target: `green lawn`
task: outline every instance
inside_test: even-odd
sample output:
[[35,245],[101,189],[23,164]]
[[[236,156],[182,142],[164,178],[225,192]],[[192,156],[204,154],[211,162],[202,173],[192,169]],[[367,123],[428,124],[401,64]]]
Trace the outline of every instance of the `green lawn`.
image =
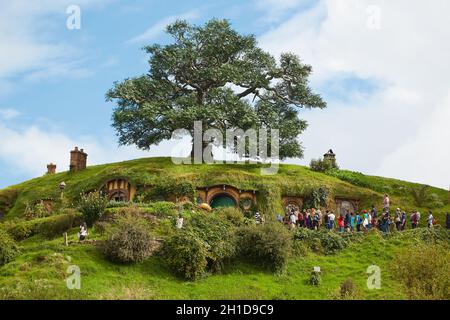
[[[21,255],[15,260],[0,268],[0,298],[65,299],[334,299],[341,283],[349,277],[356,283],[362,299],[402,299],[407,298],[404,287],[393,276],[390,265],[393,256],[403,250],[412,250],[412,244],[404,241],[383,239],[377,232],[364,237],[362,242],[353,244],[337,254],[328,256],[310,253],[303,257],[293,257],[284,273],[276,275],[261,269],[256,266],[240,262],[228,265],[222,274],[210,276],[194,282],[182,280],[174,276],[159,257],[152,257],[142,263],[131,265],[114,264],[106,260],[93,244],[79,244],[75,242],[66,247],[62,243],[62,239],[46,240],[36,236],[21,242]],[[381,289],[368,290],[366,286],[367,276],[366,271],[368,266],[374,264],[381,268],[382,284]],[[81,290],[70,290],[66,288],[65,278],[70,275],[66,273],[68,265],[78,265],[81,271]],[[309,275],[315,266],[320,266],[322,273],[322,283],[316,287],[308,284]],[[71,239],[75,239],[75,229],[70,234]]]

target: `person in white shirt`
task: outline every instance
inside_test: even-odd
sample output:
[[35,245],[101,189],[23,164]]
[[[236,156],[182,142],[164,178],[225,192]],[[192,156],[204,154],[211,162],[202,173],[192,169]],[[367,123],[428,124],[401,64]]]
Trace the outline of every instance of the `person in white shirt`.
[[333,229],[334,225],[335,217],[335,213],[334,215],[333,211],[328,215],[329,221],[328,227],[331,231]]
[[434,218],[431,211],[429,212],[428,221],[428,226],[429,228],[433,228],[433,222]]
[[177,229],[181,229],[183,226],[184,220],[182,216],[180,215],[179,215],[176,220],[176,227]]

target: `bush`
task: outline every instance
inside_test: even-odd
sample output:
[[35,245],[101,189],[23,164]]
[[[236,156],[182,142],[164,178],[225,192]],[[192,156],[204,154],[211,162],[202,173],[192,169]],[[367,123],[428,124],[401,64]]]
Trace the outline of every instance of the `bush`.
[[114,262],[127,263],[141,262],[151,255],[157,248],[157,244],[153,239],[149,231],[148,225],[146,221],[140,218],[132,217],[121,217],[116,222],[112,229],[109,230],[108,239],[103,243],[102,250],[107,258]]
[[194,280],[204,275],[208,264],[207,258],[209,254],[208,250],[209,248],[208,244],[204,241],[191,229],[183,229],[178,232],[166,240],[163,246],[162,252],[166,262],[171,269],[178,275],[189,280]]
[[48,238],[52,238],[57,236],[61,236],[65,232],[66,232],[81,223],[81,217],[75,213],[66,213],[68,214],[63,214],[50,217],[41,223],[38,228],[38,232]]
[[189,219],[186,224],[186,227],[192,229],[199,237],[203,241],[208,245],[208,253],[207,257],[208,265],[208,270],[215,272],[219,272],[221,269],[225,261],[235,255],[235,244],[234,229],[230,223],[221,217],[213,214],[198,213]]
[[88,194],[82,194],[78,205],[78,209],[80,210],[87,225],[90,227],[99,219],[100,219],[104,212],[108,204],[108,199],[99,192],[92,192]]
[[310,163],[310,169],[317,172],[325,172],[332,169],[338,169],[337,165],[331,161],[328,161],[321,158],[317,159],[312,159]]
[[339,297],[342,299],[356,299],[358,295],[358,290],[356,285],[352,279],[353,278],[348,278],[340,285],[339,292]]
[[334,232],[330,232],[325,230],[320,230],[322,231],[317,232],[317,236],[326,255],[333,254],[339,251],[344,249],[347,245],[346,241],[338,234]]
[[19,252],[18,248],[14,241],[4,230],[0,229],[0,265],[3,265],[14,259]]
[[258,264],[271,270],[278,272],[283,270],[292,251],[292,240],[289,231],[282,225],[278,223],[266,223],[268,224],[241,227],[237,232],[238,242],[237,248],[238,248],[240,256]]
[[394,260],[393,265],[394,272],[398,278],[404,285],[408,293],[410,299],[421,299],[446,300],[450,299],[450,279],[448,276],[450,273],[450,255],[449,251],[442,247],[437,245],[419,245],[416,250],[403,252],[397,255]]
[[217,210],[217,214],[220,216],[224,217],[227,221],[231,222],[233,225],[237,226],[241,226],[244,222],[244,216],[242,212],[239,209],[231,207],[224,207],[226,208],[221,208]]
[[312,190],[310,194],[308,194],[305,198],[304,208],[317,208],[326,206],[327,204],[328,197],[329,191],[327,188],[323,187],[319,187],[319,188]]
[[350,239],[360,239],[359,235],[357,236],[346,236],[346,238],[335,232],[322,229],[318,231],[315,231],[304,228],[297,228],[294,234],[294,241],[298,242],[299,241],[305,244],[313,251],[319,253],[323,253],[327,255],[333,254],[343,249],[353,240]]
[[27,238],[31,236],[36,233],[35,224],[33,223],[26,222],[22,222],[18,223],[10,223],[7,228],[7,233],[17,241],[19,241]]
[[317,286],[320,285],[321,281],[321,275],[319,271],[312,271],[310,275],[310,278],[308,282],[311,285]]
[[15,189],[8,188],[0,191],[0,218],[1,218],[13,207],[18,196],[18,191]]

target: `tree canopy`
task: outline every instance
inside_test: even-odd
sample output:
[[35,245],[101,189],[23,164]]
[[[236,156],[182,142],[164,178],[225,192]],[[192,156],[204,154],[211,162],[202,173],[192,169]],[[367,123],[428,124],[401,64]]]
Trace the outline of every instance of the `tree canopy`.
[[113,87],[106,93],[107,100],[116,102],[113,117],[113,126],[117,132],[120,144],[126,145],[133,144],[142,149],[149,149],[153,145],[170,138],[174,130],[184,128],[193,133],[194,121],[201,121],[204,130],[212,128],[217,129],[225,135],[226,130],[238,128],[245,130],[250,129],[278,129],[280,138],[279,147],[280,158],[302,156],[302,148],[297,138],[307,127],[307,122],[298,118],[299,108],[325,108],[326,104],[318,94],[313,93],[307,81],[312,71],[311,66],[302,63],[299,57],[290,53],[281,54],[278,62],[273,56],[259,48],[254,35],[242,35],[232,29],[228,21],[213,19],[201,26],[192,25],[184,21],[177,21],[167,27],[166,31],[174,39],[173,43],[166,45],[153,44],[143,48],[149,55],[150,68],[147,74],[115,83]]

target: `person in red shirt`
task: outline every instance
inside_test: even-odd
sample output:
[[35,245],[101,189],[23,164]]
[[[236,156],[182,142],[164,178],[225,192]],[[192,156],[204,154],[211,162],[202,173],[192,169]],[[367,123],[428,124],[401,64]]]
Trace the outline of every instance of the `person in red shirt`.
[[339,231],[342,232],[343,232],[345,227],[344,218],[342,215],[339,215],[338,220]]

